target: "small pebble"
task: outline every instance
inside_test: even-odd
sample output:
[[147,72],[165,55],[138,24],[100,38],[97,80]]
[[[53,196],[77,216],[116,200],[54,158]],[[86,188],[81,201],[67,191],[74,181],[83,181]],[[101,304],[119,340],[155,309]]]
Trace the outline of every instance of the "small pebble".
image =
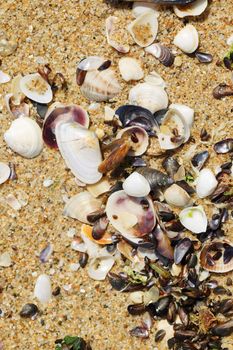
[[19,314],[20,314],[21,317],[26,318],[30,318],[34,316],[38,313],[39,309],[38,308],[35,304],[29,303],[27,304],[25,304]]
[[47,188],[51,186],[54,182],[53,180],[48,178],[49,179],[45,179],[43,182],[43,186]]
[[104,117],[105,121],[112,121],[114,117],[115,113],[115,111],[111,108],[107,106],[105,106],[104,109],[105,114]]
[[50,300],[52,296],[51,281],[49,276],[45,274],[41,274],[37,279],[35,286],[34,292],[34,296],[42,303],[46,303]]
[[0,266],[3,267],[7,267],[11,266],[11,262],[12,264],[10,254],[8,252],[4,252],[4,253],[0,255]]
[[232,286],[233,283],[231,278],[229,277],[228,276],[226,283],[227,286]]
[[78,271],[79,267],[80,269],[80,264],[78,263],[71,263],[70,266],[70,270],[73,271]]
[[70,291],[72,289],[72,285],[70,284],[65,284],[67,285],[63,285],[63,289],[66,291]]
[[74,237],[76,233],[76,229],[75,228],[71,228],[67,231],[67,235],[69,238],[73,238]]
[[233,34],[227,39],[226,43],[227,41],[227,45],[231,46],[233,43]]
[[62,289],[58,286],[53,290],[52,295],[54,296],[58,296],[60,294],[61,290]]
[[103,138],[105,134],[104,130],[103,130],[99,128],[98,127],[95,131],[96,136],[97,134],[98,139],[102,139]]
[[179,67],[181,66],[183,62],[182,63],[182,59],[181,56],[176,56],[174,62],[174,66]]
[[100,107],[100,103],[95,102],[91,103],[88,107],[89,112],[90,111],[94,111],[99,109]]

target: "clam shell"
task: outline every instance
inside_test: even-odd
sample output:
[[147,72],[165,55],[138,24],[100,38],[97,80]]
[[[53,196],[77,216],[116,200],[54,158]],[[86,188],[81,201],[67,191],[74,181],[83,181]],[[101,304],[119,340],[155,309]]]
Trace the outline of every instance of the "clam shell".
[[149,140],[148,135],[144,129],[140,127],[136,126],[132,126],[123,129],[119,131],[116,138],[119,139],[128,135],[131,137],[132,141],[132,147],[130,151],[129,150],[128,155],[133,156],[137,156],[141,155],[146,152],[147,149],[149,144]]
[[114,265],[115,261],[114,257],[108,256],[104,257],[102,257],[91,259],[90,260],[87,272],[90,278],[94,279],[95,280],[100,281],[105,279],[108,273]]
[[118,22],[119,21],[117,17],[113,16],[109,16],[106,20],[105,25],[106,31],[106,35],[108,44],[118,51],[118,52],[125,53],[129,52],[130,48],[129,45],[120,43],[116,39],[116,37],[120,35],[118,32],[117,28]]
[[157,17],[159,17],[159,11],[157,11],[157,5],[153,3],[149,3],[145,1],[146,2],[142,1],[138,2],[139,1],[134,1],[132,9],[132,15],[136,18],[145,13],[151,11],[149,12],[153,12],[156,16]]
[[6,107],[11,116],[15,118],[22,117],[29,117],[30,112],[29,105],[19,98],[19,99],[15,101],[15,96],[11,93],[7,94],[6,93],[5,100]]
[[198,48],[199,42],[198,32],[194,26],[190,24],[188,24],[182,29],[181,29],[175,37],[174,40],[174,44],[178,47],[184,52],[189,54],[194,52]]
[[166,92],[162,87],[146,82],[144,83],[140,83],[135,86],[130,90],[129,95],[129,100],[131,104],[140,106],[145,108],[149,110],[153,113],[162,109],[167,108],[168,104],[168,97]]
[[196,184],[196,192],[199,198],[204,198],[211,195],[215,190],[218,184],[218,181],[217,181],[215,176],[211,170],[206,168],[204,168],[200,171]]
[[[216,240],[205,244],[201,252],[200,257],[200,265],[206,270],[217,273],[225,273],[233,270],[233,247],[231,243],[225,240]],[[216,253],[217,252],[221,252],[220,258],[216,260],[216,259],[213,258]]]
[[127,195],[135,197],[143,197],[147,196],[150,192],[150,187],[149,183],[144,176],[136,172],[134,172],[128,177],[127,177],[123,184],[123,188]]
[[189,127],[190,128],[192,127],[194,120],[194,110],[188,106],[183,104],[174,103],[169,106],[169,109],[174,109],[180,112],[185,120]]
[[2,162],[0,162],[0,185],[7,181],[9,179],[11,172],[11,171],[10,167],[6,164]]
[[98,56],[89,56],[80,61],[78,65],[78,69],[85,71],[89,71],[98,69],[104,62],[106,60],[102,57]]
[[43,148],[43,143],[41,130],[37,123],[32,119],[28,117],[19,117],[12,122],[10,127],[4,134],[4,139],[8,146],[15,152],[26,158],[33,158],[39,155]]
[[87,190],[96,198],[105,193],[109,191],[111,187],[111,185],[107,178],[102,178],[100,181],[95,184],[87,186]]
[[157,17],[155,13],[151,11],[148,11],[139,16],[132,22],[128,25],[128,30],[132,36],[135,42],[141,47],[145,47],[151,45],[155,39],[157,35],[158,29],[158,22]]
[[167,67],[172,66],[172,65],[174,62],[175,57],[169,48],[160,44],[153,44],[145,48],[145,50],[146,52],[151,54],[159,60],[163,65]]
[[204,12],[208,5],[208,0],[196,0],[195,2],[186,6],[174,6],[173,8],[175,13],[179,18],[183,18],[187,16],[198,16],[202,14]]
[[153,203],[149,197],[130,197],[123,190],[112,193],[108,199],[106,206],[106,213],[109,220],[113,227],[123,236],[133,242],[137,243],[146,235],[152,231],[154,227],[156,222],[154,208]]
[[197,207],[192,207],[186,208],[181,211],[179,215],[180,221],[184,227],[194,233],[198,234],[206,231],[207,227],[207,218],[204,210],[202,206],[195,206]]
[[81,222],[85,223],[89,223],[88,218],[87,220],[87,215],[100,209],[102,205],[101,201],[93,197],[88,191],[84,191],[70,198],[66,204],[63,213],[63,215],[79,220]]
[[34,74],[29,74],[25,76],[20,79],[20,88],[23,94],[30,99],[36,102],[44,104],[50,103],[53,97],[52,90],[50,86],[47,81],[43,79],[39,73],[32,73]]
[[102,157],[101,153],[98,139],[94,132],[90,131],[83,127],[79,124],[75,122],[61,122],[56,125],[55,132],[57,142],[59,150],[68,167],[77,178],[81,181],[87,184],[93,184],[97,182],[101,179],[102,175],[98,170],[98,167],[102,161]]
[[192,205],[192,201],[188,193],[182,188],[176,184],[173,184],[169,187],[168,187],[164,193],[164,197],[166,201],[169,205],[171,205],[179,207],[184,207]]
[[153,71],[149,73],[144,79],[145,82],[153,85],[159,86],[164,89],[166,88],[166,84],[164,80],[162,78],[157,72]]
[[119,68],[122,78],[126,81],[135,80],[139,80],[143,78],[144,74],[143,70],[139,61],[133,58],[129,57],[124,57],[119,60]]

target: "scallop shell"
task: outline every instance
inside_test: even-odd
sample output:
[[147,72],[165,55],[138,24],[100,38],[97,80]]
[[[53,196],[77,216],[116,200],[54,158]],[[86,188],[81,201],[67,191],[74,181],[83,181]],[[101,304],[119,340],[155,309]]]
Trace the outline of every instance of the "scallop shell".
[[132,22],[128,25],[128,29],[134,40],[140,47],[145,47],[151,45],[154,41],[157,35],[158,29],[158,22],[157,17],[155,13],[151,11],[148,11],[139,16]]
[[169,187],[168,187],[164,193],[164,197],[166,201],[169,205],[180,207],[184,207],[192,205],[192,201],[188,193],[182,188],[176,184],[173,184]]
[[182,29],[181,29],[175,37],[174,40],[174,44],[184,52],[189,54],[194,52],[198,48],[199,42],[199,38],[198,33],[196,29],[193,25],[189,24],[188,24]]
[[[205,244],[201,252],[200,257],[200,265],[206,270],[217,273],[225,273],[233,270],[233,248],[232,243],[229,242],[225,240],[216,240]],[[216,259],[213,258],[214,256],[217,252],[221,252],[220,258],[216,260]]]
[[101,201],[93,197],[87,190],[76,195],[71,197],[66,204],[63,213],[64,216],[70,217],[78,220],[81,222],[86,223],[90,223],[87,219],[87,215],[100,209],[102,205]]
[[168,97],[166,91],[161,87],[151,83],[146,82],[144,83],[140,83],[135,86],[130,90],[129,95],[129,100],[131,104],[140,106],[145,108],[151,111],[151,113],[154,113],[159,110],[167,108],[168,104]]
[[174,62],[175,57],[169,48],[163,45],[159,44],[153,44],[145,48],[145,50],[146,52],[151,54],[159,60],[163,65],[167,67],[172,66],[172,65]]
[[[123,137],[123,139],[127,135],[132,138],[133,135],[133,139],[131,143],[132,146],[130,152],[129,150],[128,155],[133,156],[137,156],[141,155],[146,152],[147,149],[149,144],[149,138],[147,133],[143,128],[136,126],[132,126],[123,129],[119,131],[116,138],[119,139]],[[136,142],[135,138],[136,139],[138,140]]]
[[181,211],[179,215],[180,221],[183,226],[192,232],[198,234],[204,232],[206,232],[207,226],[207,218],[204,210],[202,206],[195,206],[197,207],[192,207],[186,208]]
[[11,172],[11,171],[10,167],[6,164],[2,162],[0,162],[0,185],[7,181],[9,179]]
[[122,78],[126,81],[135,80],[139,80],[143,78],[144,74],[144,73],[139,61],[133,58],[129,57],[124,57],[119,60],[119,68]]
[[119,21],[117,17],[113,16],[109,16],[106,20],[105,24],[107,41],[110,46],[111,46],[119,52],[121,53],[125,53],[129,52],[129,45],[118,42],[114,36],[114,34],[117,38],[117,34],[120,35],[118,32],[117,27]]
[[84,183],[89,184],[93,184],[97,182],[101,179],[102,175],[98,170],[98,167],[102,161],[102,157],[101,153],[98,139],[94,132],[90,131],[79,124],[75,122],[61,122],[56,125],[55,132],[57,142],[59,150],[68,167],[77,178]]
[[215,176],[211,170],[206,168],[203,168],[199,173],[196,184],[196,192],[199,198],[204,198],[211,195],[215,190],[218,184],[218,181],[217,181]]
[[202,14],[204,12],[208,5],[208,0],[196,0],[195,2],[186,6],[174,6],[173,8],[175,13],[179,18],[183,18],[187,16],[198,16]]
[[33,158],[39,155],[43,148],[42,132],[40,128],[36,122],[28,117],[19,117],[13,121],[10,127],[4,134],[4,139],[8,146],[15,152],[26,158]]
[[132,174],[127,177],[123,184],[123,188],[127,195],[135,197],[143,197],[147,196],[150,192],[150,187],[149,183],[144,176],[136,172],[133,172]]
[[191,128],[193,124],[194,120],[194,110],[188,106],[183,104],[174,103],[169,106],[169,109],[174,109],[180,112],[188,125]]
[[153,12],[156,16],[157,17],[159,17],[159,11],[157,11],[157,5],[154,3],[150,3],[142,1],[138,2],[139,1],[135,1],[133,4],[132,11],[132,15],[136,18],[145,13],[151,11],[149,12]]
[[20,88],[23,94],[30,99],[34,101],[39,103],[46,104],[52,101],[53,96],[51,87],[46,80],[42,78],[42,76],[38,73],[32,73],[34,74],[29,74],[21,78],[20,83]]
[[154,208],[152,200],[148,197],[130,197],[123,190],[112,193],[108,199],[106,206],[106,213],[109,220],[113,227],[119,232],[126,238],[131,241],[137,243],[146,235],[152,231],[154,227],[156,222]]

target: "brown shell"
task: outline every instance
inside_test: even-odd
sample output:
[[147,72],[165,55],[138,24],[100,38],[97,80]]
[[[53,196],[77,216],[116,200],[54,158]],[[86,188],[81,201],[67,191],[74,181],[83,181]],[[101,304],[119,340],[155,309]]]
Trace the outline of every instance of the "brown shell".
[[[201,252],[200,257],[200,265],[206,270],[217,273],[225,273],[233,270],[233,245],[229,242],[225,240],[216,240],[209,243],[205,244]],[[228,249],[229,254],[227,255],[226,253]]]

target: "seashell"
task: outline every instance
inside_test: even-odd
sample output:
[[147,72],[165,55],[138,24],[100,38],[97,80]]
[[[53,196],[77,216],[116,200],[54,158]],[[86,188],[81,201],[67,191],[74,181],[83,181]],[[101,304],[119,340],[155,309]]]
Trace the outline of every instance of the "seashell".
[[11,79],[11,78],[8,74],[4,73],[1,69],[0,72],[0,84],[4,84],[10,81]]
[[95,280],[100,281],[105,279],[108,273],[114,265],[115,261],[114,257],[108,256],[104,257],[99,257],[91,259],[90,260],[89,265],[87,271],[89,277]]
[[111,187],[111,185],[107,179],[108,178],[102,178],[100,181],[95,184],[89,185],[88,184],[87,189],[91,194],[93,196],[96,198],[105,193],[109,191]]
[[209,157],[209,152],[207,151],[203,151],[198,153],[192,157],[191,162],[193,167],[200,171],[208,159]]
[[7,94],[6,93],[5,100],[6,108],[11,115],[12,117],[17,118],[22,116],[23,117],[29,117],[30,111],[29,105],[28,104],[24,102],[24,97],[18,98],[19,99],[15,100],[15,95],[14,95],[11,93]]
[[188,24],[182,29],[181,29],[175,37],[174,40],[174,44],[184,52],[189,54],[194,52],[198,48],[199,42],[198,32],[194,26],[190,24]]
[[149,139],[147,134],[145,130],[143,128],[136,126],[132,126],[123,129],[119,131],[116,137],[116,139],[125,138],[130,138],[131,144],[131,148],[128,153],[129,156],[137,156],[141,155],[146,152],[149,143]]
[[183,180],[185,177],[185,170],[183,166],[180,166],[180,165],[176,159],[174,157],[170,156],[170,157],[165,158],[163,162],[162,163],[163,168],[165,169],[168,175],[176,181]]
[[135,42],[141,47],[145,47],[151,45],[154,41],[157,35],[158,29],[158,22],[157,17],[155,13],[151,11],[148,11],[139,16],[132,22],[128,25],[128,30],[132,36]]
[[79,220],[81,222],[85,223],[89,223],[88,219],[87,218],[88,214],[89,214],[96,211],[100,209],[102,205],[101,201],[93,197],[87,190],[76,195],[71,197],[66,204],[63,213],[63,215]]
[[175,57],[169,48],[163,45],[159,44],[153,44],[145,48],[145,50],[146,52],[151,54],[159,60],[164,66],[169,67],[173,65]]
[[25,304],[19,314],[21,316],[19,317],[26,318],[30,318],[34,317],[38,314],[39,310],[37,306],[36,305],[31,303],[26,303],[28,304]]
[[122,44],[116,40],[120,36],[120,34],[117,27],[119,21],[117,17],[113,16],[109,16],[106,20],[105,22],[106,34],[108,44],[121,53],[125,53],[129,52],[130,48],[129,45],[125,44]]
[[189,195],[184,189],[179,186],[175,184],[173,184],[165,190],[164,195],[165,201],[170,205],[180,207],[184,207],[192,205],[192,201]]
[[112,235],[110,234],[106,231],[104,232],[103,236],[99,239],[98,240],[93,237],[93,232],[94,228],[91,226],[87,225],[83,224],[85,225],[82,225],[81,230],[82,235],[83,235],[93,242],[100,245],[106,245],[113,244]]
[[201,170],[197,179],[196,186],[196,192],[199,198],[204,198],[211,195],[215,190],[218,184],[218,181],[217,181],[215,176],[211,170],[206,168],[205,168]]
[[88,130],[79,124],[75,122],[69,122],[63,123],[63,122],[56,125],[55,129],[55,133],[58,146],[60,152],[67,166],[78,179],[83,182],[87,184],[93,184],[97,182],[101,179],[102,175],[98,170],[98,168],[102,160],[102,156],[101,153],[98,139],[94,132]]
[[0,162],[0,185],[7,181],[9,178],[11,174],[11,170],[9,166],[6,164],[2,162]]
[[146,178],[150,185],[151,190],[154,191],[159,188],[167,187],[173,183],[173,179],[168,176],[165,174],[155,169],[146,167],[142,167],[137,169],[137,172],[144,176]]
[[175,13],[179,18],[183,18],[187,16],[198,16],[202,14],[204,12],[208,5],[208,0],[196,0],[195,2],[190,4],[186,6],[174,6],[173,8]]
[[151,11],[149,12],[153,12],[156,16],[157,17],[159,17],[159,11],[158,13],[156,4],[152,3],[148,3],[147,1],[134,1],[132,9],[132,15],[136,18],[145,13]]
[[[225,273],[233,270],[233,247],[231,243],[225,240],[216,240],[205,244],[201,252],[200,257],[200,265],[206,270],[216,273]],[[218,259],[216,255],[216,254],[218,254]]]
[[43,139],[46,144],[50,147],[55,148],[57,147],[57,143],[55,135],[55,129],[57,124],[61,122],[75,122],[87,128],[89,127],[89,118],[88,114],[84,109],[77,105],[71,105],[65,106],[59,103],[54,103],[56,104],[51,105],[48,110],[45,116],[42,133]]
[[149,110],[153,113],[162,109],[167,108],[168,104],[168,98],[167,94],[163,88],[147,82],[143,83],[140,83],[135,86],[130,90],[129,95],[129,101],[131,104],[143,107]]
[[3,252],[5,253],[0,254],[0,267],[10,267],[12,263],[10,254],[7,252]]
[[134,58],[128,57],[124,57],[119,60],[119,67],[120,73],[123,79],[128,82],[128,81],[133,80],[139,80],[143,78],[144,74],[144,73],[139,61]]
[[233,152],[233,138],[227,138],[229,139],[222,140],[214,144],[214,149],[217,154],[223,154],[231,152]]
[[19,210],[22,208],[22,203],[12,194],[8,194],[6,198],[5,197],[5,202],[13,209],[18,211]]
[[137,243],[146,235],[152,231],[154,227],[156,222],[154,208],[152,201],[149,197],[129,197],[123,190],[112,193],[108,199],[106,206],[106,214],[109,220],[112,225],[122,236],[135,243]]
[[186,122],[190,128],[192,127],[194,120],[194,110],[188,106],[187,106],[183,104],[174,103],[169,106],[169,109],[174,109],[181,113]]
[[41,303],[45,303],[49,302],[52,297],[52,290],[50,278],[49,276],[45,274],[41,274],[37,279],[34,290],[34,295]]
[[[191,3],[195,1],[196,0],[147,0],[146,2],[155,4],[166,5],[183,5],[183,6]],[[135,0],[121,0],[119,1],[128,2],[132,2]],[[139,4],[140,2],[144,3],[146,1],[144,0],[138,0]],[[118,3],[118,0],[117,1]]]
[[195,57],[197,58],[200,63],[211,63],[213,60],[213,56],[210,54],[198,51],[195,52]]
[[149,73],[144,79],[145,82],[153,85],[159,86],[164,89],[166,88],[166,84],[164,80],[162,78],[157,72],[153,71]]
[[20,87],[21,91],[25,96],[34,101],[39,103],[46,104],[52,101],[53,96],[51,87],[46,80],[42,78],[42,76],[38,73],[32,73],[34,74],[29,74],[25,76],[20,79]]
[[39,258],[42,263],[44,263],[48,261],[50,257],[53,252],[53,246],[49,243],[40,253]]
[[174,109],[169,109],[165,115],[164,116],[162,121],[161,122],[160,130],[158,133],[158,139],[161,149],[174,149],[178,147],[189,139],[190,135],[190,129],[188,125],[184,119],[183,116],[178,110]]
[[41,130],[37,123],[32,119],[28,117],[19,117],[12,122],[10,127],[4,134],[4,139],[8,146],[15,152],[26,158],[33,158],[39,155],[43,148],[43,143]]
[[198,234],[204,232],[206,232],[207,226],[207,218],[204,210],[202,206],[197,206],[195,207],[191,207],[183,209],[180,213],[179,216],[180,221],[183,226],[187,229],[194,233]]
[[144,176],[136,172],[132,172],[130,176],[127,177],[123,184],[123,188],[127,195],[135,197],[143,197],[147,196],[150,192],[150,186],[148,182]]
[[213,93],[213,97],[216,99],[221,99],[228,96],[232,96],[233,94],[233,89],[231,85],[228,85],[224,83],[221,83],[214,88]]
[[103,101],[107,101],[113,98],[120,92],[121,88],[115,76],[115,72],[110,68],[111,61],[105,61],[102,57],[94,56],[90,56],[80,62],[77,69],[76,76],[77,82],[83,95],[90,100],[98,102]]

